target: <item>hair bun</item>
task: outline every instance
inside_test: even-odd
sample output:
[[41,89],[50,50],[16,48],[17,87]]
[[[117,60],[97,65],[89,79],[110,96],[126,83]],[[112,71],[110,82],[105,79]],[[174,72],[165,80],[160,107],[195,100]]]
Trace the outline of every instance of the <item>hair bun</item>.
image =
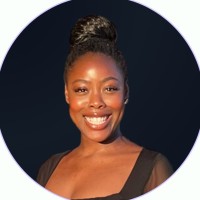
[[71,47],[73,47],[78,44],[88,41],[92,39],[95,39],[100,40],[98,39],[110,41],[112,43],[116,43],[117,37],[117,33],[114,24],[104,17],[100,16],[91,15],[83,18],[79,19],[73,28],[71,32],[70,38],[69,42],[70,42]]

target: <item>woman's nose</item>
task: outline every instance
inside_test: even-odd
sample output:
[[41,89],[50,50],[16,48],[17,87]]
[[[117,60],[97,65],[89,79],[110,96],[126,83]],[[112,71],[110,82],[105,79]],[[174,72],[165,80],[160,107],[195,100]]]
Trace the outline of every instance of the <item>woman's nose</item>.
[[94,93],[96,94],[91,94],[90,99],[89,106],[93,108],[99,109],[105,107],[105,103],[103,99],[101,94],[99,93]]

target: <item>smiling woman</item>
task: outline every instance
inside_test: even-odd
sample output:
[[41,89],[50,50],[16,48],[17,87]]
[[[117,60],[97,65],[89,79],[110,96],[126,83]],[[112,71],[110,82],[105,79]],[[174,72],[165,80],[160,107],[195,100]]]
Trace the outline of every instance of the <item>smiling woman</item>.
[[41,166],[37,179],[39,183],[49,190],[61,196],[72,199],[104,199],[115,200],[130,199],[146,193],[159,185],[167,179],[173,172],[167,159],[159,153],[147,149],[138,145],[124,137],[120,129],[120,123],[124,113],[125,107],[128,101],[129,90],[127,80],[127,71],[124,59],[121,52],[117,49],[117,33],[113,24],[107,19],[101,16],[88,16],[78,20],[71,32],[70,43],[71,46],[67,60],[64,74],[65,82],[65,93],[66,101],[69,105],[70,116],[77,127],[80,131],[81,141],[78,147],[70,151],[54,155]]

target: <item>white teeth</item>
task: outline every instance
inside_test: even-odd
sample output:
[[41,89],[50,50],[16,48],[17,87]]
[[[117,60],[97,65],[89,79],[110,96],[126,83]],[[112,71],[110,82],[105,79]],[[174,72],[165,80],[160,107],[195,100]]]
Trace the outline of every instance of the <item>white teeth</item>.
[[107,116],[103,117],[85,117],[86,120],[90,123],[95,125],[99,125],[104,123],[106,121],[107,117]]

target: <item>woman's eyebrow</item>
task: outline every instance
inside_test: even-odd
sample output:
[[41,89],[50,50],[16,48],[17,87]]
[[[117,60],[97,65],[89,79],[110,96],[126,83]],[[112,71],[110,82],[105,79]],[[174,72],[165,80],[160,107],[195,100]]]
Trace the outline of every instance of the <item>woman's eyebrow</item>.
[[105,82],[110,80],[114,80],[120,82],[120,80],[114,77],[110,77],[112,76],[108,77],[107,77],[102,80],[102,82]]
[[72,82],[72,84],[73,84],[77,82],[83,82],[87,83],[90,82],[84,79],[77,79]]

